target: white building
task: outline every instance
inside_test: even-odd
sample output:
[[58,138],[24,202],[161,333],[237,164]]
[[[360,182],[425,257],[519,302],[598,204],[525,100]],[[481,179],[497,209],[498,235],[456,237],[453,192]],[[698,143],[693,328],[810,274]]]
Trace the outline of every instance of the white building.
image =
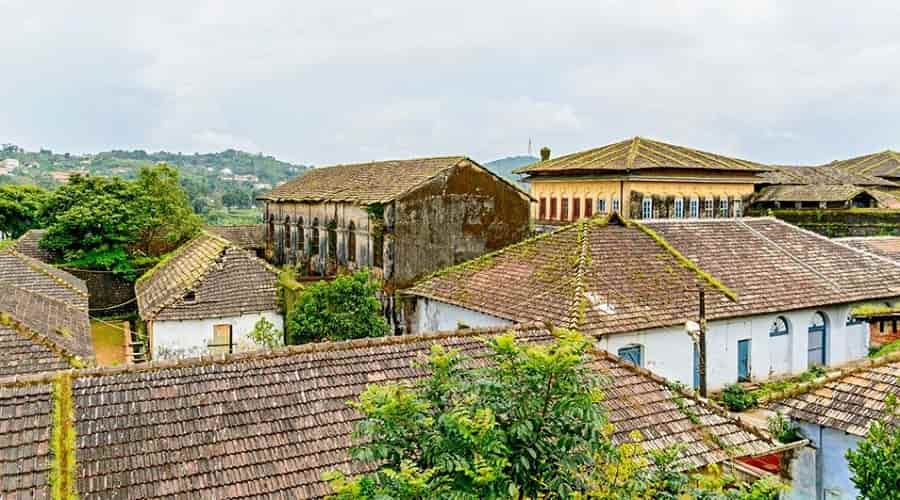
[[266,318],[279,332],[283,332],[283,320],[277,300],[277,271],[252,253],[212,233],[204,232],[177,250],[171,258],[142,276],[135,285],[140,316],[146,322],[151,354],[154,359],[161,359],[201,355],[207,353],[227,353],[259,349],[248,335],[261,318]]
[[415,332],[545,321],[596,336],[600,348],[630,360],[669,379],[697,387],[699,367],[697,345],[684,327],[687,321],[699,322],[700,290],[704,293],[708,326],[706,338],[707,389],[716,391],[731,383],[802,373],[813,365],[837,366],[866,356],[868,348],[868,327],[850,316],[851,306],[869,300],[900,296],[900,267],[884,258],[857,250],[771,218],[664,220],[626,223],[613,216],[608,223],[598,218],[578,223],[442,272],[406,291],[405,311],[408,331]]

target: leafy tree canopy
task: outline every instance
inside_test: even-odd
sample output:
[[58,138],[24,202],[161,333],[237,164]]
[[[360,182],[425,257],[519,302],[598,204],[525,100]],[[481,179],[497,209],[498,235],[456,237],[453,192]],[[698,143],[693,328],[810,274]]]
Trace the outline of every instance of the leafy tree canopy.
[[646,454],[637,443],[615,446],[610,439],[612,431],[601,404],[603,379],[586,364],[591,342],[579,333],[560,329],[556,344],[541,346],[519,345],[511,334],[487,340],[489,363],[474,363],[436,344],[422,367],[430,374],[411,384],[370,385],[352,406],[364,415],[353,436],[362,443],[351,450],[353,458],[376,467],[374,472],[349,478],[336,471],[326,474],[339,500],[392,498],[397,499],[441,498],[455,499],[550,498],[645,500],[655,499],[764,500],[775,499],[784,488],[774,479],[743,486],[728,476],[713,474],[691,478],[676,469],[678,449]]
[[871,425],[865,440],[860,441],[856,449],[848,450],[846,457],[852,474],[851,479],[859,492],[859,499],[864,500],[900,500],[900,428],[897,424],[900,420],[896,395],[889,395],[886,401],[887,407],[886,416]]
[[37,186],[25,185],[1,185],[0,190],[0,231],[7,233],[13,238],[17,238],[29,229],[41,227],[40,211],[49,195],[47,191]]
[[342,340],[358,338],[384,336],[388,331],[388,325],[381,311],[381,303],[376,297],[381,285],[364,270],[351,274],[341,275],[329,282],[322,281],[307,286],[300,292],[294,305],[287,318],[287,328],[290,342],[294,344],[324,340]]

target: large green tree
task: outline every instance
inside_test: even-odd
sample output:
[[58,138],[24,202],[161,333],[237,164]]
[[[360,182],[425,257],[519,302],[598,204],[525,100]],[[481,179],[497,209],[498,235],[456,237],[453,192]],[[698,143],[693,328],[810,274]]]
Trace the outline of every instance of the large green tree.
[[294,305],[287,315],[287,328],[289,340],[292,344],[297,344],[328,339],[335,340],[384,336],[388,331],[388,325],[381,311],[381,304],[377,297],[380,286],[379,282],[373,279],[368,272],[362,271],[351,274],[340,275],[331,282],[322,281],[305,286],[298,296]]
[[900,416],[896,396],[890,395],[887,399],[886,415],[871,425],[864,440],[860,441],[856,449],[848,450],[846,457],[852,474],[851,479],[859,491],[860,500],[900,500],[900,424]]
[[16,239],[29,229],[36,228],[41,226],[40,214],[41,210],[49,195],[47,191],[37,186],[25,185],[1,185],[0,190],[0,231],[7,233]]
[[609,436],[612,431],[601,404],[604,380],[588,366],[590,341],[574,331],[557,331],[558,342],[550,345],[519,345],[511,334],[487,339],[488,363],[475,363],[436,344],[423,367],[429,375],[411,384],[392,383],[369,386],[352,406],[364,415],[354,435],[360,444],[352,449],[351,456],[376,470],[350,479],[337,471],[326,474],[339,500],[392,498],[397,499],[441,498],[465,499],[586,498],[615,500],[688,499],[769,500],[777,497],[783,486],[772,480],[743,486],[722,475],[691,478],[676,469],[678,449],[645,454],[638,443],[614,447]]

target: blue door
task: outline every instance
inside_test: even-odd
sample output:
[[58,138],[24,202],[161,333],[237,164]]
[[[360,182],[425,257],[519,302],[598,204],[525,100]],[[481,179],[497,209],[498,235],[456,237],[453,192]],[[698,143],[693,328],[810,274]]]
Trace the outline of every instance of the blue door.
[[738,358],[737,362],[738,366],[738,381],[741,382],[750,380],[751,365],[750,352],[751,341],[748,339],[738,341]]
[[813,316],[808,329],[808,367],[818,366],[822,366],[826,364],[827,326],[827,321],[823,313],[817,311]]
[[693,389],[700,389],[700,353],[699,344],[695,343],[693,345]]

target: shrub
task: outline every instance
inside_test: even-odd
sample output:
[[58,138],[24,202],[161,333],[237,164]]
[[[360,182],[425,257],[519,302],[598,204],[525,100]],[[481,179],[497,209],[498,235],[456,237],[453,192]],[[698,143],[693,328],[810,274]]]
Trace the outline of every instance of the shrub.
[[757,397],[737,384],[730,384],[724,390],[722,396],[722,400],[726,407],[731,411],[740,412],[756,405],[757,401]]
[[274,324],[267,320],[264,316],[260,316],[260,318],[255,324],[253,330],[249,333],[249,337],[258,345],[270,349],[276,348],[282,346],[283,342],[282,334],[275,328]]
[[380,286],[379,282],[371,278],[368,272],[361,271],[356,273],[342,275],[330,282],[321,281],[305,287],[298,296],[296,302],[288,314],[287,325],[289,340],[292,344],[297,344],[325,340],[343,340],[368,337],[379,337],[388,333],[389,327],[381,311],[381,304],[377,297]]
[[772,415],[767,419],[768,429],[771,434],[779,441],[783,443],[790,443],[798,441],[804,438],[796,424],[785,417],[778,411],[776,415]]

